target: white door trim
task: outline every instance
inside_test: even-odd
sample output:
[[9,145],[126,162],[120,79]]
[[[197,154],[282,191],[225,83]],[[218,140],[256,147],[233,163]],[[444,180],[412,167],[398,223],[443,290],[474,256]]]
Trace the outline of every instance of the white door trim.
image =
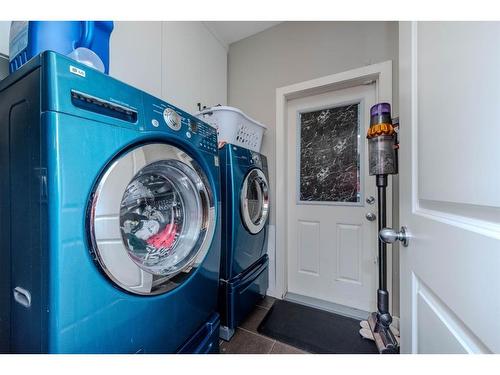
[[[281,194],[275,194],[274,207],[276,214],[276,288],[270,294],[278,298],[283,298],[287,291],[287,258],[286,245],[287,238],[286,222],[287,213],[286,154],[287,101],[294,99],[360,85],[375,80],[376,84],[376,102],[382,101],[392,103],[392,61],[387,61],[311,80],[298,83],[276,89],[276,180],[276,191]],[[392,272],[389,272],[388,279],[389,288],[392,283]],[[390,261],[387,268],[392,270]]]

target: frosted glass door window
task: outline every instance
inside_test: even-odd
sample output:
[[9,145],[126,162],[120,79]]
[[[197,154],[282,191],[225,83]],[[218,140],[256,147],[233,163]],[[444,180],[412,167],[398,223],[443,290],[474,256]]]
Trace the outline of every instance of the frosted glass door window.
[[307,112],[298,113],[300,143],[299,156],[299,201],[308,202],[360,203],[360,157],[359,153],[360,131],[360,103],[351,104]]

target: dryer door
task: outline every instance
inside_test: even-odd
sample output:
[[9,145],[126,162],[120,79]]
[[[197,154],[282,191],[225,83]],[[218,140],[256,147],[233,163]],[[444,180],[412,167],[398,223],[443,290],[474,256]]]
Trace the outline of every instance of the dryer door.
[[250,233],[255,234],[259,233],[265,226],[269,212],[269,207],[268,182],[262,170],[256,168],[251,170],[246,176],[243,183],[240,195],[240,208],[243,224]]
[[208,251],[215,232],[215,215],[214,196],[207,178],[198,163],[183,151],[171,145],[163,144],[148,144],[134,149],[124,154],[112,163],[99,180],[91,201],[89,220],[89,228],[91,240],[91,252],[104,273],[118,286],[134,294],[152,295],[166,292],[180,285],[196,268],[204,259]]

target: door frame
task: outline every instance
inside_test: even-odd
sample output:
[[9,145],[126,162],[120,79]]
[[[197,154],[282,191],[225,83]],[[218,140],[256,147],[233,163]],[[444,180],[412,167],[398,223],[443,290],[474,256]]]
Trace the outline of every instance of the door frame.
[[[386,101],[392,104],[392,60],[370,65],[294,84],[282,87],[276,89],[276,131],[275,136],[276,158],[276,185],[275,190],[282,194],[275,194],[274,207],[276,214],[276,240],[275,265],[276,287],[269,294],[281,300],[287,292],[287,200],[287,186],[286,182],[287,166],[286,160],[287,102],[290,100],[371,83],[375,80],[376,102]],[[389,292],[392,297],[392,253],[388,251],[388,267],[391,271],[388,275]]]

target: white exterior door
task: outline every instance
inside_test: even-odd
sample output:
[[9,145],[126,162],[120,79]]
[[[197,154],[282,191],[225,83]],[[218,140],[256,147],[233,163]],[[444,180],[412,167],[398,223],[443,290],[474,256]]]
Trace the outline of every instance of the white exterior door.
[[401,352],[406,353],[476,353],[500,352],[500,155],[499,146],[500,124],[500,27],[500,23],[450,22],[402,22],[400,26],[400,118],[401,122],[400,157],[400,222],[407,227],[411,237],[408,248],[401,246]]
[[287,294],[303,296],[364,311],[371,311],[375,309],[377,257],[377,220],[370,221],[366,218],[367,214],[377,215],[375,178],[368,175],[366,131],[369,126],[369,112],[376,99],[375,84],[367,84],[305,97],[288,101],[287,118],[287,224],[287,261],[288,265],[287,280]]

